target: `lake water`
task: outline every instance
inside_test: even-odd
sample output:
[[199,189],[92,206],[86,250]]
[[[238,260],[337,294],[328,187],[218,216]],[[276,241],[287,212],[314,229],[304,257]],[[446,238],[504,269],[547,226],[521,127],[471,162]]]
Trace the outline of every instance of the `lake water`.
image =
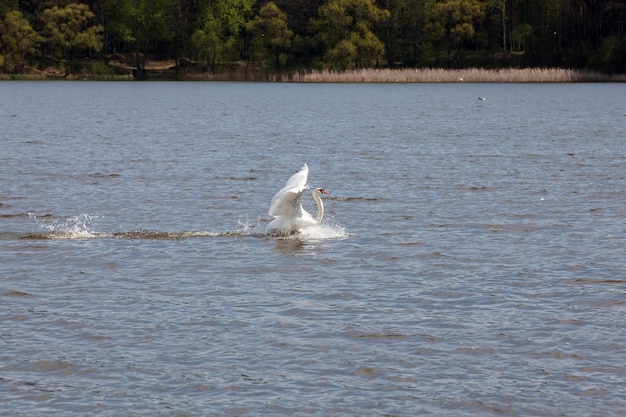
[[[626,410],[626,84],[521,84],[349,85],[339,84],[2,82],[0,90],[0,414],[10,416],[418,416],[622,416]],[[328,189],[324,223],[306,234],[280,238],[264,235],[272,195],[306,162],[311,186]],[[305,206],[315,215],[313,200],[306,196]]]

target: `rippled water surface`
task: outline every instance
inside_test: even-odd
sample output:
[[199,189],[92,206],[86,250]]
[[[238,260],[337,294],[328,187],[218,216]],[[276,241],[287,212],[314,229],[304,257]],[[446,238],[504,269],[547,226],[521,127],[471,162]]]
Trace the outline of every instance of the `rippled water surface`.
[[[626,412],[626,86],[621,84],[547,84],[349,85],[335,84],[0,82],[0,414],[10,416],[192,416],[417,416],[621,416]],[[271,197],[306,162],[311,186],[328,189],[324,224],[306,234],[281,239],[264,234]],[[306,197],[306,208],[315,213],[312,199]]]

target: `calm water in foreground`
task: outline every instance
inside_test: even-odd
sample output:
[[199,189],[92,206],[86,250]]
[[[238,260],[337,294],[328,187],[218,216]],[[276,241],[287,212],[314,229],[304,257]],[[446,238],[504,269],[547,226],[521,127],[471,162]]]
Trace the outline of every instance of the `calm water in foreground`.
[[[10,416],[420,416],[620,416],[626,414],[626,84],[322,85],[234,83],[172,83],[2,82],[0,92],[0,414]],[[309,184],[329,190],[323,224],[305,235],[284,239],[264,235],[270,198],[305,161],[310,166]],[[310,197],[306,207],[315,214]]]

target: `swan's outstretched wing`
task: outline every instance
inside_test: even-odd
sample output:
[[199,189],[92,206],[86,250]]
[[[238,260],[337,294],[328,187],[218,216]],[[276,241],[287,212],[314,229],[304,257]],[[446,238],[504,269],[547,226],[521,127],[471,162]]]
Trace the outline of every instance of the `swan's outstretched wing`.
[[275,197],[270,208],[269,213],[271,216],[292,219],[302,218],[304,211],[301,204],[302,195],[308,187],[307,186],[300,189],[282,190]]
[[298,172],[292,175],[288,180],[285,186],[274,195],[269,211],[269,215],[279,217],[297,218],[303,216],[303,211],[301,203],[302,195],[309,187],[306,185],[308,173],[308,166],[305,164],[303,168]]

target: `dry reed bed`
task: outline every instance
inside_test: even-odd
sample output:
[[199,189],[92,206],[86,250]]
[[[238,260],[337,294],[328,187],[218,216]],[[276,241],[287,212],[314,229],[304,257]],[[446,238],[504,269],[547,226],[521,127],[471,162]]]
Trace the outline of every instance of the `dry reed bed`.
[[554,83],[565,82],[626,82],[626,75],[609,75],[591,72],[568,69],[548,68],[506,69],[492,70],[477,68],[464,69],[365,69],[341,72],[331,71],[316,71],[308,73],[298,73],[291,76],[294,82],[323,83],[436,83],[469,82],[518,83],[549,82]]

